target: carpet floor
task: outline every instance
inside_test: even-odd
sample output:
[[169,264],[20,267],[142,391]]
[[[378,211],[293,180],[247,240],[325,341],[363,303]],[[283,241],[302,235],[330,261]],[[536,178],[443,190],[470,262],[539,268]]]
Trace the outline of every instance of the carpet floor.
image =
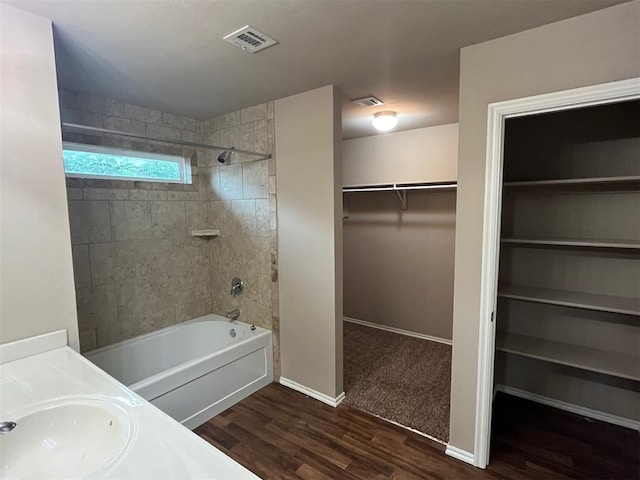
[[345,402],[352,406],[383,418],[417,430],[444,442],[448,442],[449,426],[451,359],[451,346],[444,344],[393,333],[344,321],[344,372]]

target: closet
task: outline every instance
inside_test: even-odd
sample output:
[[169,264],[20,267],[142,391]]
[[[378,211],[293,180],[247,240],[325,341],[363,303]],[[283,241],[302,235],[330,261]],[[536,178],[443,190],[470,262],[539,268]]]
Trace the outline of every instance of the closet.
[[636,429],[640,427],[640,101],[635,100],[506,119],[505,126],[501,239],[496,327],[495,388],[504,392],[608,422]]
[[457,149],[457,125],[447,125],[345,141],[343,151],[344,193],[343,252],[344,316],[344,373],[345,403],[445,442],[448,438],[453,300]]

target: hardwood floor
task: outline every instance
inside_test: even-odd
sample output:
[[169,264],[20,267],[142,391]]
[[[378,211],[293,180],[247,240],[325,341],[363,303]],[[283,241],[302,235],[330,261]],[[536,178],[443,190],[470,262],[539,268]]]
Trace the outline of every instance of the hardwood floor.
[[345,405],[333,408],[277,384],[271,384],[196,429],[197,434],[264,479],[343,479],[347,480],[368,479],[416,480],[421,479],[525,479],[594,478],[639,479],[639,433],[598,422],[587,421],[578,416],[503,395],[497,398],[491,465],[483,471],[446,456],[442,445]]

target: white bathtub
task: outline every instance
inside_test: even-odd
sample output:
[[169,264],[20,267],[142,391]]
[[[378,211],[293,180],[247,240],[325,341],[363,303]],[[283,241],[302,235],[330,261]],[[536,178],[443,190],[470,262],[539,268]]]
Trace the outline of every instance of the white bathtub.
[[86,353],[86,358],[128,387],[190,429],[195,428],[254,392],[273,381],[272,348],[272,331],[257,327],[252,331],[250,325],[238,321],[231,322],[214,313],[189,321]]

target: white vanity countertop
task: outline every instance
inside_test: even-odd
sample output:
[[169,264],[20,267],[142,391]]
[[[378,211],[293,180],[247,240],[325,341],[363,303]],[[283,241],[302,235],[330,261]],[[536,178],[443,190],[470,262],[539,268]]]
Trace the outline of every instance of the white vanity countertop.
[[108,399],[124,409],[129,420],[135,425],[135,438],[121,459],[94,478],[129,479],[258,479],[255,475],[131,391],[68,347],[63,347],[16,360],[0,365],[0,421],[16,420],[27,411],[32,410],[42,403],[69,397]]

